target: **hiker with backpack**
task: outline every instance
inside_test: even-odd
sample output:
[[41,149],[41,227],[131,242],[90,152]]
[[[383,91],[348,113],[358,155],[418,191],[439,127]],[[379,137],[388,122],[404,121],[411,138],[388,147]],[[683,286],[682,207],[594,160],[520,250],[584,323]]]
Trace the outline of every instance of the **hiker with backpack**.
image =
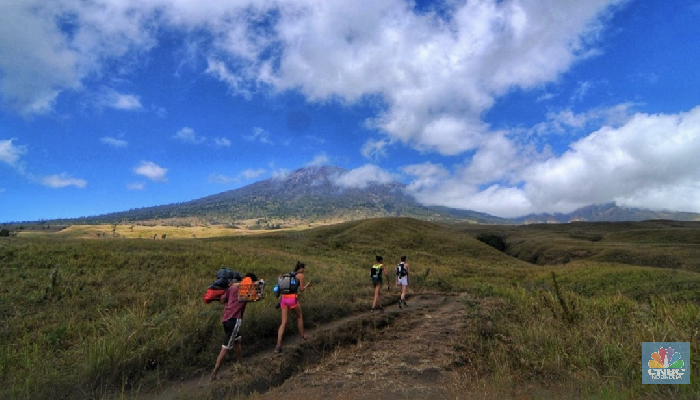
[[[225,334],[224,340],[209,381],[214,381],[219,370],[224,361],[229,350],[233,350],[238,363],[240,363],[241,357],[241,342],[240,329],[242,318],[246,308],[247,302],[239,301],[239,285],[243,278],[239,272],[223,271],[228,272],[225,277],[228,281],[228,286],[224,294],[220,297],[219,302],[225,305],[222,316],[222,323]],[[244,276],[256,281],[252,284],[258,284],[257,279],[254,274],[249,273]]]
[[276,347],[274,353],[282,353],[282,341],[287,322],[289,310],[293,310],[297,317],[298,328],[302,339],[306,340],[307,336],[304,333],[303,317],[298,295],[299,293],[304,291],[311,286],[311,282],[305,283],[305,264],[298,261],[293,272],[282,275],[278,280],[278,288],[280,295],[281,323],[278,332],[278,338]]
[[400,261],[396,268],[396,284],[401,287],[401,296],[399,302],[399,308],[402,308],[402,302],[403,306],[407,306],[406,300],[407,288],[409,284],[409,274],[410,272],[408,263],[406,263],[406,256],[404,255],[400,257]]
[[383,312],[384,309],[381,303],[381,299],[380,294],[383,283],[383,275],[386,275],[386,271],[383,262],[383,257],[379,255],[375,256],[376,262],[371,268],[370,276],[374,287],[374,298],[371,310],[372,313],[377,309]]

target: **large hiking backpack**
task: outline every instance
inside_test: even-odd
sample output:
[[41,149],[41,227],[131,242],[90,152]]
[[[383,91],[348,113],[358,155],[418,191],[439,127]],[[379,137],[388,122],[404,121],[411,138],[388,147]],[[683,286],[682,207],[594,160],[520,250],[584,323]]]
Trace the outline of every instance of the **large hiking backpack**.
[[232,280],[241,280],[241,274],[228,268],[222,268],[217,272],[215,281],[207,289],[203,297],[203,301],[208,304],[214,301],[219,301],[229,286]]
[[279,294],[292,294],[297,293],[299,285],[299,281],[296,277],[297,273],[295,272],[290,272],[285,274],[278,278],[278,282],[277,283]]
[[405,262],[401,262],[397,265],[396,270],[397,276],[398,278],[402,278],[409,274],[405,266]]

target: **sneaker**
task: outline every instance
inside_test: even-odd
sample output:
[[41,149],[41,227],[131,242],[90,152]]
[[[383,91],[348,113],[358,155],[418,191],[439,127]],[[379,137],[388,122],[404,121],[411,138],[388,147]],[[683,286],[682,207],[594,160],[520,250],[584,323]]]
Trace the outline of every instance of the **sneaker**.
[[399,308],[401,309],[402,307],[402,303],[401,299],[398,303]]
[[280,346],[276,346],[275,351],[274,349],[274,353],[282,353],[282,347]]
[[373,313],[375,312],[375,308],[371,308],[370,312],[371,310],[371,313]]

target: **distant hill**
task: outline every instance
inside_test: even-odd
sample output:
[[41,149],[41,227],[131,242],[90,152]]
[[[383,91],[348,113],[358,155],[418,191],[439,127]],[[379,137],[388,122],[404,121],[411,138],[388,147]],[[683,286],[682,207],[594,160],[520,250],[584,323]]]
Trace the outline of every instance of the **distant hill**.
[[516,222],[524,224],[539,223],[566,223],[576,221],[601,222],[638,221],[653,220],[700,221],[700,214],[687,212],[660,211],[656,211],[645,209],[624,207],[618,206],[614,203],[601,204],[586,206],[567,214],[533,214],[515,219]]
[[442,207],[421,205],[410,195],[405,192],[405,185],[397,182],[383,183],[371,183],[364,187],[345,187],[337,180],[349,171],[335,166],[314,166],[297,170],[283,178],[269,178],[244,187],[186,202],[142,208],[96,216],[91,216],[67,220],[43,221],[62,224],[80,224],[133,223],[151,221],[176,225],[198,225],[202,224],[243,225],[249,228],[270,229],[289,227],[311,222],[337,222],[380,217],[407,217],[436,222],[465,222],[485,224],[567,223],[573,221],[639,221],[653,219],[664,219],[689,221],[700,220],[700,214],[681,212],[657,211],[620,207],[612,203],[585,207],[568,214],[534,214],[518,218],[506,219],[479,212]]

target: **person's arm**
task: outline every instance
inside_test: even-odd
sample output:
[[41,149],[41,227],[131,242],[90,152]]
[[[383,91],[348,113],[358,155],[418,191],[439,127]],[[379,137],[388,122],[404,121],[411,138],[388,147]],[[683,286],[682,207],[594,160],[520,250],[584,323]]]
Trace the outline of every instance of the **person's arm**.
[[302,272],[302,274],[299,274],[299,291],[302,292],[306,290],[310,285],[311,287],[311,282],[309,282],[305,284],[305,276]]

